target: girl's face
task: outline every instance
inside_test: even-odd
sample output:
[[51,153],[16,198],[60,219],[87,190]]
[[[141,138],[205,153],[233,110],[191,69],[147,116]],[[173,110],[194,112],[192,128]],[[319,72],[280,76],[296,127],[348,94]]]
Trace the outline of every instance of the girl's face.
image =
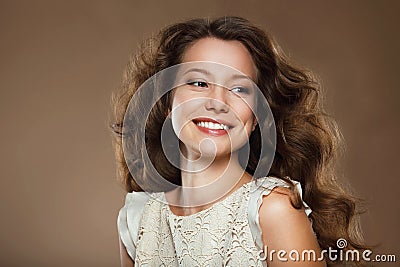
[[[179,83],[183,84],[173,90],[173,99],[171,116],[173,128],[183,145],[183,152],[186,157],[192,155],[227,156],[241,148],[247,141],[257,122],[252,110],[255,106],[255,89],[252,81],[256,80],[256,68],[251,56],[245,46],[238,41],[226,41],[214,38],[204,38],[191,45],[184,53],[182,63],[193,62],[189,64],[184,64],[183,71],[178,75]],[[208,63],[214,62],[219,64]]]

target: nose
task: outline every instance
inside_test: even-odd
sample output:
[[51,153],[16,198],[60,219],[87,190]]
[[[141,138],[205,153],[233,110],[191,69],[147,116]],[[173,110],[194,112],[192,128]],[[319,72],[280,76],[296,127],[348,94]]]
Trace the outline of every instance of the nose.
[[208,96],[209,98],[206,102],[205,106],[207,110],[212,110],[217,114],[221,113],[225,113],[229,111],[229,107],[226,103],[226,95],[228,90],[226,88],[214,84],[212,87]]

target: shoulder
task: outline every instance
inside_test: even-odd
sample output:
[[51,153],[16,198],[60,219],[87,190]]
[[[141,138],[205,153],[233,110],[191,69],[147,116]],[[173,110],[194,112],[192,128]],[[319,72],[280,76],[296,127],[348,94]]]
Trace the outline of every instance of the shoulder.
[[299,225],[299,223],[305,223],[310,224],[309,220],[306,214],[303,209],[297,209],[293,207],[290,200],[294,197],[294,193],[290,189],[280,186],[278,186],[273,188],[269,194],[263,196],[261,204],[259,211],[260,224],[262,228],[281,227],[283,226],[282,221],[290,222],[290,223],[295,225]]
[[[290,179],[292,185],[288,182],[280,178],[275,177],[271,176],[267,176],[255,180],[254,184],[254,188],[251,193],[250,199],[253,199],[253,202],[257,202],[257,208],[260,212],[265,213],[268,215],[272,215],[275,213],[285,213],[283,214],[292,213],[298,211],[301,213],[305,213],[306,216],[309,216],[312,211],[310,207],[303,201],[302,196],[302,187],[299,181]],[[296,203],[298,196],[302,202],[303,208],[301,209],[297,209],[293,207],[292,202]]]
[[[302,227],[310,228],[311,224],[306,212],[305,212],[304,208],[298,209],[292,206],[292,200],[295,196],[295,194],[289,187],[288,183],[278,178],[273,178],[270,182],[273,186],[269,186],[266,194],[263,194],[259,209],[259,223],[264,233],[264,230],[276,232],[282,229],[286,231],[285,227],[290,225],[291,229],[302,229]],[[298,192],[301,197],[301,186],[297,187]],[[298,181],[295,185],[299,185]]]
[[[274,186],[268,194],[263,195],[259,211],[259,221],[263,246],[268,248],[269,251],[274,250],[283,250],[288,252],[294,249],[298,251],[308,250],[312,250],[319,254],[320,249],[310,221],[304,208],[297,209],[292,206],[291,202],[294,192],[288,188],[280,186]],[[324,266],[323,262],[309,262],[307,266]],[[280,266],[279,264],[271,262],[271,266]]]

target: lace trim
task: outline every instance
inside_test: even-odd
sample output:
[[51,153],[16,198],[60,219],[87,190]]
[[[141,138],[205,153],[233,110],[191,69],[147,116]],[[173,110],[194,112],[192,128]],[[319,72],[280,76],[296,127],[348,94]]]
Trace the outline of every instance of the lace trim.
[[[261,205],[263,196],[267,195],[277,186],[290,187],[287,183],[281,179],[274,177],[263,177],[244,184],[228,196],[205,210],[186,216],[174,215],[166,202],[159,202],[160,198],[165,200],[165,193],[154,193],[150,195],[144,192],[138,192],[128,193],[126,197],[125,206],[120,210],[118,218],[118,230],[122,241],[130,257],[135,260],[135,265],[141,266],[145,264],[161,266],[266,266],[266,262],[257,260],[258,251],[263,248],[258,212]],[[300,183],[292,180],[301,197],[302,192]],[[308,216],[311,212],[309,206],[303,201]]]

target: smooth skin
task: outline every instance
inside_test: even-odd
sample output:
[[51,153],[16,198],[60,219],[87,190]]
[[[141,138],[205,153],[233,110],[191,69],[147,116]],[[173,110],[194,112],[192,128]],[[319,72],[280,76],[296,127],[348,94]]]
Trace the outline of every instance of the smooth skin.
[[[303,209],[295,209],[290,202],[290,190],[279,187],[273,190],[269,195],[264,196],[259,212],[259,222],[261,227],[263,245],[267,247],[269,252],[273,250],[277,251],[284,250],[288,253],[295,248],[300,254],[304,250],[314,250],[317,256],[320,255],[320,249],[309,220]],[[210,37],[201,39],[189,47],[185,52],[182,62],[207,61],[228,65],[238,70],[255,81],[257,73],[255,65],[249,52],[239,41],[226,41]],[[193,173],[182,171],[182,185],[190,187],[201,187],[217,180],[232,179],[236,174],[239,179],[237,184],[225,197],[252,179],[251,175],[239,168],[239,163],[228,159],[236,159],[237,151],[227,151],[227,144],[224,138],[215,138],[216,156],[212,164],[205,171]],[[236,118],[246,130],[249,135],[257,123],[248,104],[252,102],[250,98],[247,104],[232,103],[238,99],[231,97],[232,92],[217,86],[214,91],[210,91],[209,98],[213,98],[217,101],[210,101],[198,102],[199,106],[193,111],[203,108],[206,114],[231,119],[232,123],[237,125]],[[185,145],[185,156],[192,158],[198,157],[198,145],[202,136],[194,125],[189,124],[186,128],[182,128],[180,139]],[[276,252],[271,260],[268,256],[267,261],[268,267],[303,267],[321,267],[326,266],[326,262],[302,261],[279,261]],[[216,202],[203,206],[184,208],[170,206],[172,212],[179,215],[187,215],[195,213],[207,208]],[[197,88],[191,88],[195,90],[178,91],[174,96],[174,103],[184,102],[198,94]],[[120,239],[121,267],[133,267],[134,263],[127,253],[125,248]],[[186,109],[187,114],[176,114],[177,121],[191,118],[188,114],[192,110]],[[179,195],[179,192],[173,192],[169,195],[166,194],[167,199],[185,198],[185,195]],[[191,85],[203,87],[199,82]],[[232,139],[235,137],[235,131],[233,131]],[[188,203],[189,199],[182,201]]]
[[[311,223],[303,209],[296,209],[291,205],[290,198],[291,193],[287,188],[277,187],[268,195],[263,197],[263,201],[259,210],[259,221],[262,232],[262,239],[264,246],[268,248],[267,253],[267,263],[269,267],[322,267],[326,266],[325,261],[308,261],[307,256],[303,262],[301,259],[302,251],[307,250],[315,251],[317,259],[321,254],[321,250],[313,231]],[[300,260],[296,261],[290,260],[289,253],[293,250],[299,251],[300,256]],[[278,255],[278,250],[282,250],[287,253],[281,256],[288,261],[279,260]],[[271,259],[269,253],[273,250],[275,251]]]

